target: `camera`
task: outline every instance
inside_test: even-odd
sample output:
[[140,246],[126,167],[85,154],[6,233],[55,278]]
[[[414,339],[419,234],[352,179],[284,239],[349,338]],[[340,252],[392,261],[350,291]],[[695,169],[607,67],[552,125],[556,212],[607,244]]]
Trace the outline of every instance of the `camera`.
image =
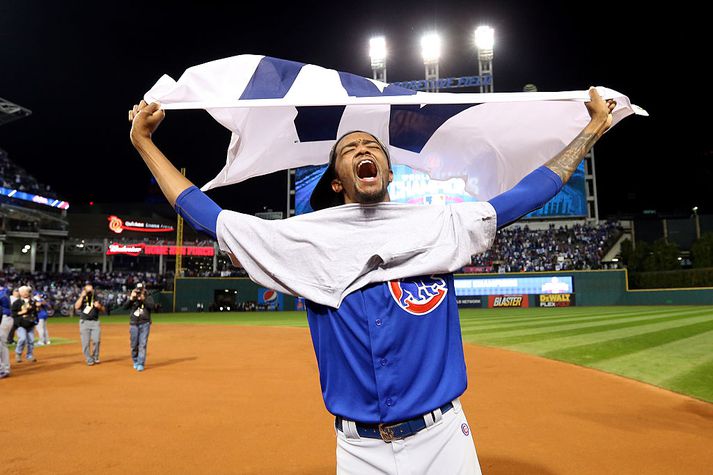
[[145,295],[146,291],[146,289],[143,283],[137,283],[136,286],[133,291],[134,292],[138,295]]

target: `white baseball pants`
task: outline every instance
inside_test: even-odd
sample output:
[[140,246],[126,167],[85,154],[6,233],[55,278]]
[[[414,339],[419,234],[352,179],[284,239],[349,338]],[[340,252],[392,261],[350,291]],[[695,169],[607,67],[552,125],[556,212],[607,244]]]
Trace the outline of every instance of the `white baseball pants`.
[[36,324],[36,329],[38,333],[38,341],[40,345],[45,345],[49,343],[49,337],[47,327],[47,319],[39,319],[37,326]]
[[344,420],[342,430],[336,430],[337,438],[337,475],[444,475],[480,475],[481,473],[471,431],[459,401],[454,400],[454,408],[441,415],[439,410],[435,411],[436,416],[434,420],[428,415],[424,417],[427,427],[414,435],[387,443],[380,439],[364,438],[359,436],[352,422]]
[[10,355],[6,343],[7,338],[14,322],[11,316],[4,315],[0,317],[0,372],[10,372]]

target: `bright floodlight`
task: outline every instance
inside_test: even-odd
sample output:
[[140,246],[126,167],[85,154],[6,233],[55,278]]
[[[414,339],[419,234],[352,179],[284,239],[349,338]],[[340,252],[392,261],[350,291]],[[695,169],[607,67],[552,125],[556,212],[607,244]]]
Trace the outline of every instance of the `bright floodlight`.
[[371,60],[372,64],[379,63],[383,63],[386,58],[386,45],[385,38],[381,36],[371,38],[369,43],[370,47],[369,53]]
[[479,26],[475,31],[475,45],[478,50],[488,51],[493,50],[494,44],[494,29],[488,26]]
[[441,39],[439,35],[435,32],[424,35],[421,40],[422,54],[424,62],[427,63],[438,62],[440,57],[441,49]]

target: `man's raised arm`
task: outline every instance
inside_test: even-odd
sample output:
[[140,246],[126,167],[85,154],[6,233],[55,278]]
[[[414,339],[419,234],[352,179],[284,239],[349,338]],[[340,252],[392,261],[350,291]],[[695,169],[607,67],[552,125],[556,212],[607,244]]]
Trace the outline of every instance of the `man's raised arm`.
[[589,91],[591,100],[585,104],[590,116],[590,122],[570,144],[557,155],[548,161],[544,165],[559,176],[563,184],[569,180],[589,150],[611,125],[613,120],[612,113],[616,105],[615,101],[611,100],[605,101],[600,97],[596,89],[592,87]]
[[139,104],[134,105],[128,116],[132,126],[130,133],[130,139],[148,167],[168,201],[181,216],[188,221],[194,229],[216,237],[217,218],[221,208],[176,169],[172,164],[153,142],[152,136],[165,116],[165,112],[160,108],[160,104],[156,103],[147,104],[142,100]]
[[157,181],[160,188],[171,205],[174,206],[180,193],[194,185],[178,171],[153,142],[152,136],[166,115],[158,103],[147,104],[142,100],[139,104],[134,106],[129,112],[129,120],[132,124],[130,135],[131,142],[139,153]]
[[498,228],[502,228],[530,212],[540,208],[557,194],[571,177],[589,150],[594,144],[612,124],[612,113],[617,103],[612,100],[603,100],[594,87],[589,89],[590,101],[585,104],[590,116],[590,121],[578,136],[558,154],[543,165],[526,176],[513,188],[496,196],[489,201],[496,211]]

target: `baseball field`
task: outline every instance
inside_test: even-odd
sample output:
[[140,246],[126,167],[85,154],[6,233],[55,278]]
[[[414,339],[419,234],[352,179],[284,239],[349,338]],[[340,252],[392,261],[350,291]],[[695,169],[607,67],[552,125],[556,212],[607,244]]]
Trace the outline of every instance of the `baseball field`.
[[[49,331],[53,344],[35,349],[38,362],[13,364],[11,377],[0,381],[4,423],[0,427],[0,473],[247,473],[335,473],[333,420],[322,404],[316,362],[303,312],[278,313],[156,314],[152,325],[146,372],[134,372],[128,350],[128,324],[126,315],[102,317],[102,363],[90,368],[83,363],[76,319],[50,319]],[[474,434],[481,465],[485,474],[587,474],[592,473],[705,474],[713,462],[713,307],[678,306],[674,307],[583,307],[548,309],[462,310],[461,318],[470,386],[461,399]]]

